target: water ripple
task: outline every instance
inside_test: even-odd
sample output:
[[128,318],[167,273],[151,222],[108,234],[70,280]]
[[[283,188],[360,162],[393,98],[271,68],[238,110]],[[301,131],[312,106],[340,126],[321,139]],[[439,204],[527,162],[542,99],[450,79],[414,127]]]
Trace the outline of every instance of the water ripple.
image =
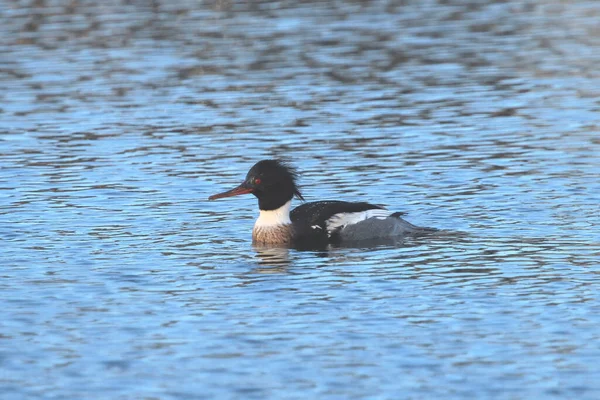
[[[0,397],[10,399],[69,398],[233,398],[395,398],[399,392],[410,398],[598,398],[598,288],[600,176],[598,126],[599,11],[595,1],[548,2],[320,2],[115,2],[108,4],[52,1],[0,2],[3,14],[0,68],[0,251],[3,319],[0,335]],[[252,163],[267,157],[286,158],[299,167],[306,199],[365,199],[405,213],[411,222],[444,230],[437,236],[399,240],[362,248],[333,247],[317,252],[252,247],[251,230],[257,211],[253,197],[207,203],[207,196],[239,183]]]

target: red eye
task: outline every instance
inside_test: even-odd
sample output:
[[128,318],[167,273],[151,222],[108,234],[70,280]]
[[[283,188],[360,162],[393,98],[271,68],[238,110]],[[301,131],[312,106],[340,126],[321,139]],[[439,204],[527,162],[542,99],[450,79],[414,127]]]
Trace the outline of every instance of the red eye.
[[260,178],[257,178],[254,180],[254,184],[259,185],[261,183],[261,179]]

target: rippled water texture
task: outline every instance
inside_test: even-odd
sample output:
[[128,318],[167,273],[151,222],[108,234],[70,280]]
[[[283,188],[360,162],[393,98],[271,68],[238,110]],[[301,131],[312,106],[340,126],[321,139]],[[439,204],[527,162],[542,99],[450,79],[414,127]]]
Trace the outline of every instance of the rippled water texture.
[[[455,0],[375,1],[100,1],[0,0],[0,397],[4,399],[423,399],[427,398],[502,399],[600,399],[600,261],[600,3],[594,0],[464,1]],[[335,248],[319,252],[252,248],[250,231],[257,214],[255,198],[241,197],[207,203],[208,196],[236,185],[255,161],[274,156],[290,159],[301,171],[306,199],[368,200],[404,212],[411,223],[451,230],[451,235],[405,240],[370,248]]]

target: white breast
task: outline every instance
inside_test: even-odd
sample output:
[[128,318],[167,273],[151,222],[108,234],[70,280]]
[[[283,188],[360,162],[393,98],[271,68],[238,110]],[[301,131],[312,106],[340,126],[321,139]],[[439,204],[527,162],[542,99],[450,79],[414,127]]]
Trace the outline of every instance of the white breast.
[[258,219],[256,220],[254,228],[274,227],[274,226],[291,224],[289,213],[291,205],[291,200],[290,200],[278,209],[265,211],[266,210],[260,210],[260,214]]

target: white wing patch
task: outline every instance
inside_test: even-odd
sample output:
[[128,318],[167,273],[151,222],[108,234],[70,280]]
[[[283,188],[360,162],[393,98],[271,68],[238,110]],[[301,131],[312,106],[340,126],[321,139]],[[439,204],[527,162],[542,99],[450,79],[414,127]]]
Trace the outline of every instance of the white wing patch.
[[331,236],[331,233],[337,229],[345,228],[345,226],[355,224],[370,218],[384,219],[389,217],[392,213],[391,211],[383,209],[370,209],[362,212],[346,213],[340,213],[332,215],[326,222],[328,236]]

